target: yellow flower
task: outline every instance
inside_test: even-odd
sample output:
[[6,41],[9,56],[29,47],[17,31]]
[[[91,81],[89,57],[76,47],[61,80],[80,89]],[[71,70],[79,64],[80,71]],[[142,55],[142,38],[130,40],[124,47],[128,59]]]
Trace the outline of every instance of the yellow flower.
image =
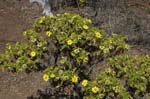
[[88,80],[83,80],[81,84],[83,85],[81,86],[85,86],[83,87],[87,86],[88,82]]
[[52,32],[48,31],[47,30],[46,34],[49,38],[52,34]]
[[35,57],[36,56],[36,52],[34,51],[33,50],[30,54],[31,57]]
[[67,44],[70,45],[72,45],[73,42],[70,38],[68,41],[67,39]]
[[99,88],[95,86],[95,87],[92,88],[92,92],[95,93],[97,93],[99,90]]
[[46,81],[48,81],[49,80],[49,76],[46,74],[43,75],[43,80]]
[[83,25],[83,29],[87,30],[89,27],[87,25]]
[[78,76],[74,75],[72,78],[72,82],[75,83],[79,82],[78,81]]
[[55,74],[51,73],[50,76],[50,78],[55,78]]
[[96,39],[97,38],[102,38],[102,36],[99,32],[95,32]]

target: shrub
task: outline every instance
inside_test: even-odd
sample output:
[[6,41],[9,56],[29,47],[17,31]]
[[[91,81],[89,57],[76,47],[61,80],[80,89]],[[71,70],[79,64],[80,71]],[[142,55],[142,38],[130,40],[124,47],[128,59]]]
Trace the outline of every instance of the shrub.
[[93,94],[88,94],[91,95],[90,97],[98,98],[95,94],[97,94],[99,90],[99,86],[95,84],[95,80],[93,83],[92,80],[93,80],[90,75],[92,70],[96,64],[102,61],[111,56],[119,54],[129,49],[129,45],[125,42],[126,38],[122,36],[114,34],[111,35],[113,36],[107,36],[107,34],[104,30],[93,27],[91,19],[83,18],[77,14],[73,14],[65,13],[64,14],[55,16],[53,17],[50,16],[42,17],[36,21],[33,27],[36,32],[40,32],[45,33],[45,37],[48,45],[47,47],[49,55],[48,54],[50,61],[50,66],[43,78],[50,83],[50,87],[47,89],[46,94],[49,97],[54,98],[59,98],[64,97],[69,98],[87,98],[85,92],[82,90],[81,83],[84,80],[89,82],[91,87],[90,87],[93,92]]
[[131,95],[135,98],[139,98],[143,97],[147,94],[149,94],[149,90],[150,80],[149,78],[150,74],[150,57],[147,55],[140,56],[124,55],[120,55],[118,56],[117,56],[112,59],[112,58],[109,60],[112,70],[114,70],[116,74],[116,78],[117,76],[120,80],[124,80],[125,83],[123,83],[124,86]]

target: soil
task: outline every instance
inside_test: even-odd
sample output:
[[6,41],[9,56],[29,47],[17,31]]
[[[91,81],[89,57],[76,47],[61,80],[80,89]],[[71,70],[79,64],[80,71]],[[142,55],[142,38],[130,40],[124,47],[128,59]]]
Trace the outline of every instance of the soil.
[[32,25],[32,24],[36,18],[36,17],[40,15],[40,11],[38,7],[38,6],[31,7],[31,6],[28,1],[29,0],[11,0],[11,3],[10,0],[1,0],[0,3],[0,43],[1,49],[0,47],[0,52],[4,52],[4,48],[6,43],[14,43],[18,41],[24,41],[22,33],[25,30],[31,27]]
[[[23,37],[22,32],[30,28],[35,20],[41,15],[42,10],[36,5],[32,5],[32,7],[29,3],[29,0],[0,0],[0,53],[4,52],[5,50],[5,44],[8,43],[14,43],[18,41],[20,42],[24,42],[25,40]],[[49,83],[44,82],[42,79],[43,72],[32,72],[28,74],[26,73],[17,73],[5,72],[0,70],[0,99],[27,99],[28,96],[36,95],[37,90],[44,90],[48,84]],[[95,14],[95,12],[87,7],[83,9],[81,7],[80,12],[77,8],[69,7],[68,8],[62,9],[60,9],[54,12],[54,14],[58,13],[62,13],[66,11],[69,12],[79,13],[83,16],[87,16],[92,18]],[[147,50],[144,50],[140,48],[138,50],[137,48],[130,51],[134,54],[144,53],[144,54],[148,53]]]
[[42,78],[43,72],[33,72],[28,74],[26,73],[16,73],[6,72],[6,71],[4,72],[0,71],[0,99],[27,99],[27,97],[34,95],[36,95],[38,89],[39,90],[44,90],[48,84],[47,82],[44,82]]

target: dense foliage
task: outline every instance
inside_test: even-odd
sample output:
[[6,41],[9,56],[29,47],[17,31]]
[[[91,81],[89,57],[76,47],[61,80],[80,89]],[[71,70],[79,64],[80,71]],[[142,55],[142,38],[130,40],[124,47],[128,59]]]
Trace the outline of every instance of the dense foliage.
[[6,69],[14,72],[27,71],[31,71],[33,69],[37,70],[40,69],[44,68],[41,66],[40,65],[41,58],[43,54],[47,49],[46,47],[47,43],[44,39],[44,38],[34,31],[33,30],[30,30],[25,32],[24,31],[24,35],[28,38],[26,39],[30,42],[26,43],[21,43],[17,42],[15,45],[9,44],[7,44],[5,53],[1,54],[0,55],[0,64],[2,68],[2,69]]
[[[92,25],[92,21],[90,19],[84,18],[76,14],[65,13],[61,15],[51,16],[44,16],[38,19],[33,25],[32,29],[28,30],[23,33],[29,42],[25,43],[16,43],[16,45],[12,45],[8,44],[5,53],[0,55],[0,64],[1,68],[6,69],[12,71],[18,71],[16,72],[27,70],[25,71],[39,70],[47,68],[46,72],[43,76],[43,80],[49,82],[50,86],[46,90],[46,91],[41,93],[41,96],[37,99],[58,99],[63,97],[66,99],[129,99],[145,97],[149,94],[149,90],[150,80],[149,78],[150,74],[150,60],[149,56],[140,56],[124,55],[124,52],[128,50],[129,46],[126,42],[126,37],[122,36],[116,34],[108,35],[104,30],[96,28]],[[100,67],[98,64],[104,61],[107,63],[105,67],[94,76],[93,73],[93,69]]]

